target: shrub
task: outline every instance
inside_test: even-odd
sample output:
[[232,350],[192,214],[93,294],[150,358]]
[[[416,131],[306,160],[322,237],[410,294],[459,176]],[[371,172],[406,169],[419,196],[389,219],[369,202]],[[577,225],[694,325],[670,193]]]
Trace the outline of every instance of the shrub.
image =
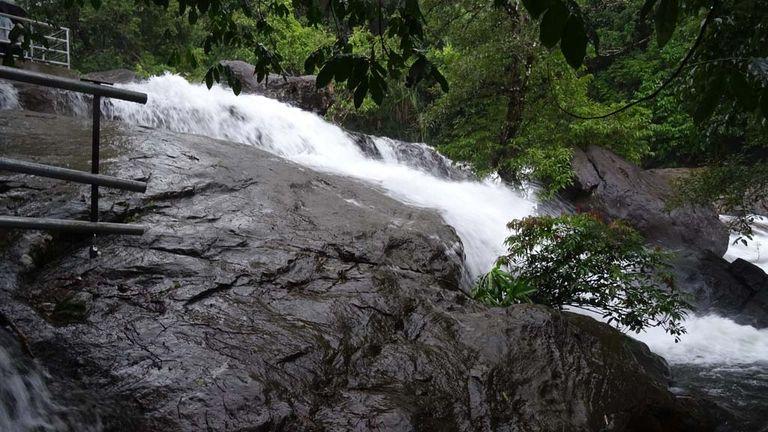
[[668,271],[668,255],[657,249],[647,248],[643,238],[637,231],[620,221],[605,223],[591,213],[556,217],[531,217],[511,222],[508,226],[514,233],[506,240],[507,254],[499,258],[496,267],[480,279],[473,292],[475,298],[489,305],[503,306],[528,300],[559,309],[568,306],[598,313],[610,323],[632,331],[640,331],[647,327],[660,326],[677,339],[685,332],[682,322],[691,307],[680,293],[675,290],[673,277]]

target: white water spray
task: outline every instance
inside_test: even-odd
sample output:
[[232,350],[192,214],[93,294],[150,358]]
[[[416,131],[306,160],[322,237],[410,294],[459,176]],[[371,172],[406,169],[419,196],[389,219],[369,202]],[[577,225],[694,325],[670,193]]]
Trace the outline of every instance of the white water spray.
[[[735,234],[731,235],[729,249],[724,258],[731,262],[738,258],[743,259],[760,267],[768,273],[768,217],[755,216],[754,223],[752,224],[753,236],[752,240],[747,240],[745,245],[741,240],[741,237]],[[722,220],[727,221],[731,218],[723,216]]]
[[67,428],[55,414],[60,408],[53,401],[42,377],[36,370],[21,363],[4,347],[11,344],[10,339],[0,332],[0,430],[6,432],[16,432],[39,431],[43,432],[63,430]]
[[19,107],[18,93],[15,87],[8,82],[0,79],[0,110],[13,109],[18,109]]

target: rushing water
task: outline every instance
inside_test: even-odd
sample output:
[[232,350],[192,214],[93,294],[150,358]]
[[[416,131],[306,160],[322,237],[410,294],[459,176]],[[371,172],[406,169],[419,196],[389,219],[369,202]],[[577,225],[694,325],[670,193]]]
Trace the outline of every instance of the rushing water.
[[16,89],[11,84],[4,80],[0,80],[0,110],[10,109],[14,109],[19,108],[18,93]]
[[[493,180],[461,180],[461,175],[444,175],[450,162],[428,150],[424,145],[401,143],[384,138],[372,138],[375,152],[368,151],[346,132],[313,114],[261,96],[249,95],[234,96],[230,90],[218,87],[208,90],[204,85],[194,85],[177,76],[165,75],[140,83],[121,86],[149,94],[149,102],[144,106],[126,102],[105,100],[102,107],[110,118],[140,125],[214,137],[258,147],[309,167],[358,179],[374,185],[394,198],[406,203],[438,211],[447,223],[454,227],[464,244],[468,277],[473,278],[486,271],[503,249],[502,241],[507,235],[506,222],[535,213],[538,205],[533,198]],[[758,330],[718,316],[694,317],[687,319],[688,333],[679,344],[662,331],[652,330],[633,336],[647,343],[653,351],[665,357],[672,366],[680,386],[703,390],[723,404],[748,413],[745,424],[760,426],[763,414],[768,417],[768,330]],[[728,258],[743,257],[766,267],[766,257],[757,247],[768,242],[768,230],[764,226],[756,231],[757,237],[749,248],[733,247],[729,252]],[[86,114],[89,108],[84,99],[73,97],[71,111]]]
[[78,409],[69,408],[59,403],[52,395],[45,382],[45,374],[23,354],[12,336],[0,327],[0,432],[63,432],[67,431],[88,432],[96,432],[101,430],[101,424],[96,413],[85,413]]

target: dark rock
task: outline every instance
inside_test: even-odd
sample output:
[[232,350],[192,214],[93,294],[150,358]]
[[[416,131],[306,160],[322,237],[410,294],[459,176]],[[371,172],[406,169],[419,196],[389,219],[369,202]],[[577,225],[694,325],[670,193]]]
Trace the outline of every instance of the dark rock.
[[439,178],[461,181],[476,178],[470,170],[459,166],[443,156],[433,148],[425,144],[405,142],[388,138],[378,138],[362,133],[348,131],[347,133],[366,156],[373,159],[386,160],[409,166],[431,174]]
[[758,328],[768,327],[768,275],[760,268],[746,261],[739,259],[731,263],[709,252],[698,254],[680,255],[676,257],[673,268],[678,288],[692,295],[696,314],[714,313],[728,317],[741,324],[754,326]]
[[[462,247],[455,233],[433,212],[405,206],[356,181],[303,168],[252,147],[106,122],[103,130],[106,173],[150,182],[145,196],[103,190],[103,219],[145,224],[149,231],[142,237],[100,236],[95,240],[102,256],[88,259],[88,238],[13,231],[0,233],[0,311],[26,335],[32,354],[50,371],[55,389],[62,382],[80,385],[108,430],[133,431],[255,430],[264,431],[378,430],[473,431],[708,431],[713,427],[669,391],[667,365],[644,345],[593,319],[531,305],[489,309],[468,299],[460,289]],[[88,124],[75,119],[20,112],[0,113],[0,147],[5,155],[83,169],[87,168]],[[0,213],[31,216],[86,218],[88,188],[22,176],[3,176]],[[49,319],[50,306],[80,295],[88,312],[64,323]]]
[[590,146],[585,150],[575,149],[572,165],[575,173],[576,186],[570,191],[570,197],[579,208],[599,212],[610,219],[624,219],[645,235],[649,242],[673,250],[710,251],[722,257],[728,246],[729,232],[713,208],[695,207],[689,206],[669,209],[669,203],[675,192],[665,176],[645,171],[621,158],[608,150],[595,146]]
[[[45,113],[71,114],[69,106],[69,97],[71,97],[71,93],[60,90],[24,83],[8,81],[15,87],[18,93],[18,99],[20,106],[27,110]],[[17,65],[22,69],[64,77],[78,79],[78,74],[72,70],[61,67],[29,62],[24,62]]]
[[123,84],[140,82],[141,78],[133,71],[126,69],[113,69],[113,70],[94,72],[84,75],[84,78],[91,80],[107,83],[111,83],[115,84],[118,83]]
[[244,92],[262,95],[271,98],[296,106],[302,109],[324,115],[334,103],[333,91],[327,88],[323,89],[317,89],[315,83],[315,76],[289,76],[285,77],[271,73],[263,82],[258,82],[254,66],[242,61],[221,61],[223,65],[230,67],[233,72],[240,80]]

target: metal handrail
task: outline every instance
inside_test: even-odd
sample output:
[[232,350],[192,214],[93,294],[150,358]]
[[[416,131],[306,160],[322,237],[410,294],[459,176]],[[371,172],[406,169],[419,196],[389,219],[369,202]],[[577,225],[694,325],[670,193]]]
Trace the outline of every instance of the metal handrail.
[[[58,27],[44,22],[5,13],[0,13],[0,16],[5,17],[16,23],[21,23],[28,24],[31,30],[35,27],[42,27],[55,30],[51,34],[42,36],[46,39],[57,41],[64,44],[64,50],[55,50],[45,46],[36,44],[31,40],[29,50],[24,53],[24,58],[34,61],[38,61],[62,66],[71,67],[70,41],[70,29],[66,27]],[[10,32],[16,24],[10,27],[0,26],[0,29]],[[0,38],[0,43],[10,43],[11,41],[6,38]],[[47,58],[49,53],[53,53],[54,56],[58,56],[56,60]],[[60,35],[64,38],[56,37]]]
[[67,28],[64,27],[59,27],[43,22],[27,18],[9,14],[0,12],[0,16],[3,16],[15,21],[23,22],[55,29],[62,30]]
[[144,193],[147,187],[146,183],[133,180],[126,180],[104,175],[96,174],[91,174],[76,170],[16,160],[0,157],[0,170],[4,170],[50,178],[86,184],[89,184],[112,188]]
[[110,86],[104,86],[93,83],[41,73],[13,68],[5,66],[0,66],[0,78],[44,86],[56,88],[105,97],[144,104],[148,101],[146,94]]
[[[106,97],[144,104],[148,99],[146,94],[118,88],[91,81],[77,80],[46,74],[0,66],[0,78],[32,84],[84,93],[93,95],[92,149],[90,174],[79,171],[4,158],[0,158],[0,169],[64,180],[91,184],[90,222],[79,221],[8,216],[0,216],[0,228],[12,228],[87,232],[92,234],[101,233],[140,235],[145,231],[145,227],[138,225],[107,223],[99,223],[99,186],[111,187],[142,192],[146,191],[146,183],[130,180],[120,179],[99,174],[100,146],[101,98]],[[91,257],[96,257],[98,253],[92,241],[90,251]]]

